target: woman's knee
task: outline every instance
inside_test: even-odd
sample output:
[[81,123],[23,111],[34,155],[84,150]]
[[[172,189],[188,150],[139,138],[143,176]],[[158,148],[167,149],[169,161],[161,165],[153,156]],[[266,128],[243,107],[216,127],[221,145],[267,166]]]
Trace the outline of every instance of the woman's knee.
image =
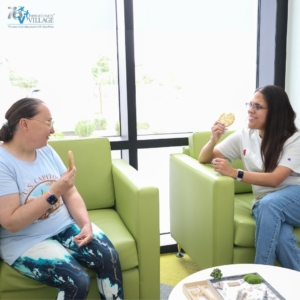
[[63,293],[64,297],[61,299],[86,299],[90,288],[90,278],[86,271],[82,269],[82,272],[78,273],[71,273],[65,276],[67,277],[62,279],[62,283],[59,288],[59,290]]
[[283,201],[281,201],[282,197],[282,195],[278,193],[274,192],[274,193],[269,194],[264,197],[260,200],[259,206],[259,210],[264,212],[266,211],[268,212],[273,210],[274,211],[281,211],[283,206]]
[[270,194],[269,194],[265,196],[260,200],[259,205],[260,209],[262,207],[266,207],[270,205],[272,202],[274,198],[274,193]]

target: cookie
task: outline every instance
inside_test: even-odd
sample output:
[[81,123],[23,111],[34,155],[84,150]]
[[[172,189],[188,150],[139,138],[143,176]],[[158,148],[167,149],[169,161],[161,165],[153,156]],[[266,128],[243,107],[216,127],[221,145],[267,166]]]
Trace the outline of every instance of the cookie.
[[234,123],[235,117],[233,113],[227,113],[229,114],[224,113],[222,114],[221,114],[218,120],[219,121],[225,125],[225,127],[227,127]]
[[70,151],[68,151],[68,160],[69,170],[71,170],[74,166],[74,158],[73,153],[70,149]]

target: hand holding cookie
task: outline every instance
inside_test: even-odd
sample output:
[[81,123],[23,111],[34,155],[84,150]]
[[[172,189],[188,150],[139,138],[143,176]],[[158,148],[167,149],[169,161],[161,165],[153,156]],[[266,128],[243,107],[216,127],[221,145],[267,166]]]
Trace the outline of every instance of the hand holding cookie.
[[222,114],[221,114],[218,120],[218,121],[222,123],[227,127],[233,124],[233,123],[235,119],[235,115],[232,113],[227,113],[229,114],[224,113]]
[[70,151],[72,150],[68,151],[68,162],[69,170],[71,170],[74,166],[74,156],[72,151]]

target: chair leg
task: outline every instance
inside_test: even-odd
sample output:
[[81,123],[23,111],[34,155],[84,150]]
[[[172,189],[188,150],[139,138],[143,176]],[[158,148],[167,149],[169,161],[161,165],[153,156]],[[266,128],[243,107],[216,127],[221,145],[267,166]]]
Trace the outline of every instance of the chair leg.
[[179,258],[182,258],[184,256],[181,251],[181,247],[178,243],[177,245],[178,249],[178,253],[175,255]]

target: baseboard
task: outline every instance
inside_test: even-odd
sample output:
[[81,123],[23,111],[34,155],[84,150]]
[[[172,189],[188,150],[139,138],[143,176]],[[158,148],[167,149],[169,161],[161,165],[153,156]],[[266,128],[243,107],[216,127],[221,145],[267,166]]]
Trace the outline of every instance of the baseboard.
[[178,251],[177,248],[177,244],[171,244],[173,245],[168,245],[160,246],[160,254],[169,253],[176,253]]

